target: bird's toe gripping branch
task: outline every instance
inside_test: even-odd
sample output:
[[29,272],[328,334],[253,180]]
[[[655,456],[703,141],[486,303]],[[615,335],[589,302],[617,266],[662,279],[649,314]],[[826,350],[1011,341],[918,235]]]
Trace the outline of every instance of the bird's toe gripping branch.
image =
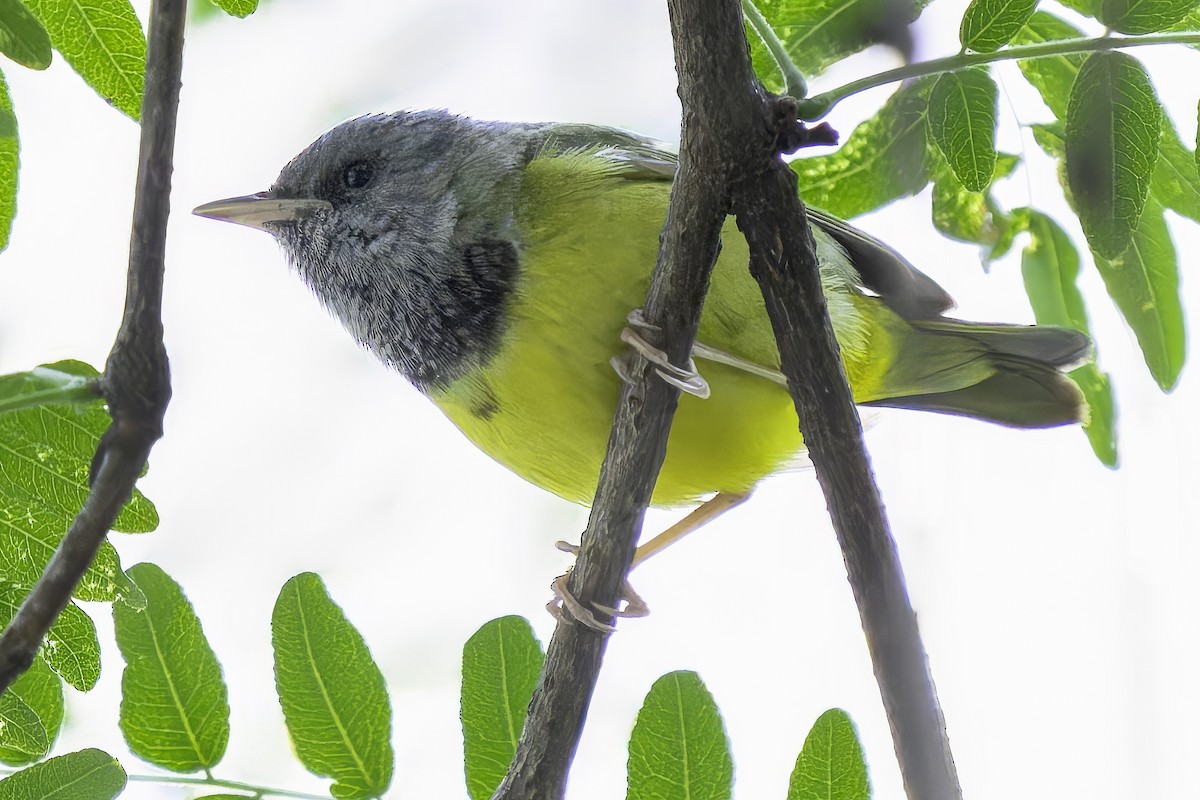
[[[641,332],[657,332],[661,329],[645,320],[640,309],[636,309],[627,316],[628,325],[621,331],[621,340],[648,361],[655,366],[655,371],[661,379],[683,392],[706,400],[710,394],[710,388],[706,380],[698,373],[694,360],[689,358],[686,367],[680,368],[671,363],[665,352],[648,343],[643,337]],[[624,382],[633,382],[627,352],[610,360],[610,364]]]
[[[546,607],[550,614],[560,620],[566,619],[575,621],[601,633],[607,634],[615,630],[614,626],[600,621],[592,610],[579,601],[569,590],[568,581],[570,569],[552,583],[553,597]],[[649,608],[627,580],[622,582],[620,590],[620,600],[625,603],[623,608],[614,608],[599,604],[593,604],[595,610],[613,617],[631,618],[648,616]],[[580,547],[560,540],[555,546],[560,550],[577,555]]]

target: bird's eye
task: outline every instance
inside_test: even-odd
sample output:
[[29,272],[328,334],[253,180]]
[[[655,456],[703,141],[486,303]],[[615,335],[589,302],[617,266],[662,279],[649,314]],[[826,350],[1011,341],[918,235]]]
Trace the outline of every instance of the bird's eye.
[[347,189],[360,189],[366,186],[370,181],[373,174],[373,168],[368,162],[354,162],[346,167],[343,173],[343,182]]

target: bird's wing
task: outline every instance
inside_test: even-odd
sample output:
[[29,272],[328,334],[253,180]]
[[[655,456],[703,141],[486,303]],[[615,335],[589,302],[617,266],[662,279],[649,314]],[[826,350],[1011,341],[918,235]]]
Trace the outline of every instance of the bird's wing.
[[620,177],[635,180],[672,180],[678,168],[677,155],[662,142],[631,132],[616,128],[583,124],[555,123],[541,129],[541,150],[589,152],[614,164]]
[[[862,287],[879,296],[889,307],[908,318],[927,319],[937,317],[954,306],[953,299],[934,281],[915,267],[887,244],[840,219],[816,208],[808,207],[809,219],[844,248],[856,270]],[[661,142],[620,129],[581,124],[555,124],[544,128],[546,146],[558,149],[590,150],[622,167],[619,174],[626,179],[672,180],[677,169],[677,155]]]
[[808,207],[809,219],[843,247],[861,279],[863,286],[879,296],[887,305],[906,318],[935,318],[954,306],[954,302],[948,293],[932,279],[917,269],[887,244],[840,219],[818,209]]

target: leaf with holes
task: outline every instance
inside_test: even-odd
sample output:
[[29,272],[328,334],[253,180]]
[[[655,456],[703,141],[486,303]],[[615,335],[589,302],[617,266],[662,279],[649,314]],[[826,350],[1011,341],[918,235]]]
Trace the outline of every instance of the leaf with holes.
[[300,761],[310,772],[335,779],[330,791],[336,799],[357,800],[378,796],[386,790],[392,778],[394,755],[391,744],[391,708],[383,678],[362,637],[329,596],[318,575],[305,572],[290,579],[281,591],[272,616],[272,641],[274,646],[276,687],[288,729]]
[[1091,55],[1080,69],[1069,99],[1065,129],[1067,180],[1090,248],[1106,259],[1118,258],[1130,244],[1145,205],[1158,156],[1163,112],[1146,72],[1137,60],[1120,52],[1098,52]]
[[461,715],[464,743],[464,761],[468,791],[473,800],[490,798],[500,783],[514,755],[530,701],[544,661],[544,655],[528,621],[515,615],[490,621],[480,628],[464,645],[461,696]]

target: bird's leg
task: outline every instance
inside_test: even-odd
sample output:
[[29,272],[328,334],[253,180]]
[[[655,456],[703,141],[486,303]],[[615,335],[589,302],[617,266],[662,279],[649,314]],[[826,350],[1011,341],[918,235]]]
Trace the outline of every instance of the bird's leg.
[[749,498],[751,493],[748,491],[743,493],[721,492],[693,510],[684,518],[637,548],[630,568],[631,570],[652,556],[707,524],[731,509],[743,503]]
[[[710,395],[710,387],[704,379],[697,371],[694,360],[689,357],[687,365],[683,368],[671,364],[665,352],[649,344],[639,331],[650,332],[658,332],[660,328],[647,322],[644,318],[640,309],[636,309],[627,316],[628,326],[621,331],[621,340],[635,350],[655,366],[655,371],[662,380],[684,392],[705,399]],[[630,382],[630,377],[627,360],[623,354],[610,359],[610,364],[623,381]]]
[[[739,493],[721,492],[692,511],[683,519],[637,548],[630,566],[631,570],[652,556],[747,500],[751,492]],[[552,585],[555,597],[546,605],[549,612],[560,620],[565,616],[603,633],[611,632],[614,627],[598,620],[593,612],[577,600],[566,587],[569,571],[556,579]],[[627,580],[623,580],[620,590],[620,600],[625,603],[624,608],[613,608],[593,603],[595,610],[616,617],[640,617],[649,614],[649,608]],[[558,549],[577,555],[580,548],[562,540],[555,544]]]

